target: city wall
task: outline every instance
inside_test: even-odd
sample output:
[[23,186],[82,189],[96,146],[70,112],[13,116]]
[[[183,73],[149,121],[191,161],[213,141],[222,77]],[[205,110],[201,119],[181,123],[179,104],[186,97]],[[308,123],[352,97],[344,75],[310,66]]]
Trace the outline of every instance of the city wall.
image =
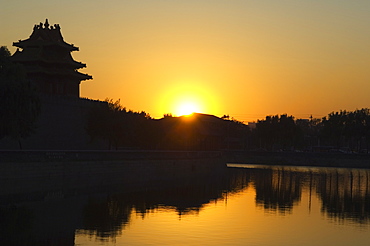
[[170,185],[174,183],[185,185],[196,178],[216,177],[224,172],[226,168],[226,163],[264,164],[271,165],[289,165],[364,168],[370,168],[370,155],[363,155],[328,153],[323,153],[245,152],[226,152],[156,151],[49,151],[0,151],[0,205],[25,201],[35,201],[59,199],[82,194],[136,191],[160,189],[162,185]]
[[[108,149],[108,143],[101,140],[92,142],[86,131],[87,115],[90,112],[91,108],[100,104],[104,104],[105,102],[80,98],[66,97],[54,95],[40,95],[41,106],[40,113],[36,122],[34,132],[30,134],[30,136],[21,140],[22,149],[45,150],[45,149],[52,150],[97,150]],[[0,149],[5,150],[19,150],[20,148],[18,141],[10,138],[0,139]]]
[[[206,177],[214,175],[218,175],[223,172],[226,167],[226,163],[222,158],[215,156],[189,156],[185,158],[176,158],[175,156],[159,159],[161,154],[157,155],[157,159],[153,154],[151,158],[138,158],[142,156],[137,153],[120,160],[113,155],[105,160],[99,160],[99,155],[95,156],[97,160],[92,160],[87,158],[83,158],[84,154],[78,156],[74,160],[70,157],[66,159],[61,158],[55,153],[51,155],[57,158],[51,160],[43,159],[40,161],[7,161],[2,152],[0,162],[0,204],[8,204],[26,201],[34,201],[60,199],[82,194],[91,194],[113,192],[138,191],[159,188],[163,185],[167,185],[173,182],[181,180],[182,184],[190,183],[193,178]],[[51,153],[46,151],[43,155],[47,156]],[[8,153],[8,157],[12,155]]]

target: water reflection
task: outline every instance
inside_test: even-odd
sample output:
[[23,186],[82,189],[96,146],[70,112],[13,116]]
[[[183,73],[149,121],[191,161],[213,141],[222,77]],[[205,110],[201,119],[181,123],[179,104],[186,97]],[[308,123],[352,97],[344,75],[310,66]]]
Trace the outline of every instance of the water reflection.
[[255,191],[255,205],[269,213],[275,213],[281,216],[290,216],[294,209],[299,206],[303,196],[309,195],[309,204],[314,196],[319,199],[322,217],[345,224],[349,222],[353,225],[370,225],[370,207],[369,180],[370,170],[323,168],[270,167],[242,165],[237,168],[228,168],[222,173],[182,180],[143,191],[118,193],[65,199],[49,202],[39,202],[11,205],[0,208],[0,244],[9,245],[74,245],[75,235],[85,235],[96,238],[101,241],[113,240],[125,230],[129,230],[133,217],[139,216],[145,220],[148,215],[164,210],[175,212],[180,220],[188,215],[201,214],[210,203],[222,202],[227,203],[228,198],[241,193],[248,189]]
[[149,213],[152,213],[158,210],[171,210],[176,212],[180,218],[190,214],[198,214],[203,208],[205,204],[225,198],[227,192],[231,192],[241,186],[231,186],[234,180],[239,179],[231,179],[234,175],[226,175],[222,174],[215,179],[215,177],[209,178],[195,179],[185,185],[175,184],[165,189],[150,190],[143,192],[136,192],[111,195],[106,199],[90,199],[83,211],[84,215],[84,229],[78,232],[96,236],[103,241],[109,238],[113,238],[119,234],[125,227],[129,225],[132,214],[139,215],[143,218]]
[[267,210],[277,211],[283,213],[290,212],[293,207],[293,205],[297,204],[300,200],[302,192],[302,185],[303,174],[297,172],[289,171],[282,169],[270,169],[258,170],[252,170],[252,180],[254,183],[256,191],[256,201],[257,205],[261,205]]
[[337,171],[326,172],[322,172],[317,175],[315,188],[322,201],[322,211],[332,218],[337,219],[340,221],[346,220],[350,220],[360,224],[369,223],[370,214],[369,171],[361,170],[345,170],[340,171],[336,170]]
[[291,212],[295,204],[301,201],[302,194],[302,190],[308,190],[311,198],[313,191],[319,196],[322,205],[321,210],[324,214],[331,218],[341,221],[346,220],[362,224],[370,222],[370,187],[369,180],[370,170],[366,169],[325,168],[289,167],[276,167],[249,165],[230,165],[233,167],[244,167],[251,177],[250,181],[254,184],[256,191],[256,204],[262,206],[267,210],[282,213]]
[[191,185],[146,192],[111,196],[105,201],[96,201],[90,200],[85,209],[85,225],[83,233],[88,233],[103,239],[107,237],[114,237],[124,229],[130,222],[130,217],[133,213],[139,214],[144,218],[147,213],[152,213],[159,209],[175,210],[179,217],[200,212],[206,203],[224,201],[227,197],[239,192],[250,186],[254,187],[256,192],[255,203],[268,212],[278,213],[282,215],[291,213],[293,209],[301,200],[303,190],[309,191],[310,197],[317,194],[321,201],[321,211],[330,218],[342,221],[347,220],[361,224],[369,223],[370,213],[369,170],[333,169],[322,168],[308,169],[294,169],[290,167],[254,168],[245,169],[231,168],[221,177],[216,180],[199,180]]
[[18,208],[14,206],[11,206],[5,209],[0,209],[0,245],[27,245],[27,241],[31,239],[33,235],[32,235],[31,231],[32,223],[32,212],[30,209],[22,207]]

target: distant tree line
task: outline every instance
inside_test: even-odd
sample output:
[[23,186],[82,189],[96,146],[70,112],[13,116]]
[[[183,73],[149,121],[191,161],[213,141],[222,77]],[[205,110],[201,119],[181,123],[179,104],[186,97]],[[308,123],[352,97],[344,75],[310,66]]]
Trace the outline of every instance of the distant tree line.
[[242,122],[236,120],[226,115],[220,118],[209,115],[196,115],[189,117],[174,117],[170,114],[166,114],[162,119],[152,119],[148,113],[128,110],[120,104],[119,100],[106,99],[106,104],[102,104],[92,109],[88,117],[86,129],[92,140],[101,139],[106,140],[109,149],[143,149],[166,150],[251,150],[274,151],[316,151],[367,152],[370,142],[370,109],[365,108],[358,110],[333,112],[322,118],[296,119],[292,116],[287,114],[268,116],[256,122],[255,128],[250,128]]
[[250,132],[248,126],[234,119],[224,118],[223,119],[210,115],[202,115],[202,114],[186,117],[175,117],[170,114],[165,114],[162,119],[152,119],[148,113],[128,110],[120,104],[120,100],[115,101],[111,99],[105,99],[106,104],[101,104],[91,109],[87,119],[86,131],[90,136],[92,141],[99,139],[106,140],[108,149],[142,149],[165,150],[217,150],[231,148],[246,149],[245,140]]
[[300,139],[302,134],[301,129],[292,116],[284,115],[276,115],[274,116],[266,116],[265,120],[259,120],[256,125],[256,130],[253,132],[255,136],[255,140],[259,140],[259,147],[265,149],[271,150],[282,149],[290,149],[298,145]]
[[152,124],[150,116],[143,111],[141,112],[135,112],[131,110],[128,110],[120,104],[120,100],[114,101],[111,99],[105,99],[106,104],[102,104],[95,107],[90,111],[87,117],[87,121],[86,132],[90,135],[92,142],[96,139],[102,139],[108,141],[108,149],[128,148],[126,149],[135,148],[141,148],[150,149],[155,147],[154,141],[157,137]]
[[295,120],[293,116],[283,115],[268,116],[263,120],[259,120],[256,125],[256,129],[252,131],[254,142],[254,147],[272,151],[282,150],[327,151],[356,152],[367,152],[370,142],[370,110],[365,108],[353,111],[345,111],[333,112],[321,119],[314,118],[306,119],[299,119]]

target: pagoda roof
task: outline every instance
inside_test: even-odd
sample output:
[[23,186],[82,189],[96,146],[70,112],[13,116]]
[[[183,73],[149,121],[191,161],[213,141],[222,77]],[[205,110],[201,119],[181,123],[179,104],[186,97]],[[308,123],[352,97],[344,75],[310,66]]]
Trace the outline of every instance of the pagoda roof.
[[66,53],[63,57],[56,56],[45,51],[40,49],[25,49],[21,51],[17,49],[15,53],[13,54],[12,59],[13,61],[18,62],[42,62],[47,63],[62,64],[66,64],[76,69],[83,68],[87,67],[86,66],[86,64],[76,61],[73,59],[70,53]]
[[52,76],[64,77],[62,76],[69,77],[74,77],[79,80],[87,80],[92,79],[92,76],[87,74],[81,73],[75,70],[66,70],[62,69],[56,70],[51,70],[43,68],[43,67],[38,66],[36,67],[28,68],[28,73],[33,74],[42,74]]
[[21,48],[23,48],[27,46],[37,46],[41,45],[45,46],[50,45],[56,45],[62,47],[71,51],[78,51],[79,49],[72,44],[69,44],[65,42],[60,31],[60,27],[59,24],[55,24],[52,26],[49,25],[48,20],[47,18],[44,24],[40,22],[40,24],[34,26],[33,31],[29,38],[24,40],[19,40],[18,42],[14,42],[13,45],[14,46]]

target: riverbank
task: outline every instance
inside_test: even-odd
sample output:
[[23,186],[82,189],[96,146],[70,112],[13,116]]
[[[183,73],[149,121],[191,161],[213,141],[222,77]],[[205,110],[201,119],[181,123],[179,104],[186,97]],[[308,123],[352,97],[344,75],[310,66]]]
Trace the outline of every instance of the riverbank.
[[188,159],[211,158],[222,158],[222,152],[218,151],[168,151],[146,150],[0,150],[0,163],[15,162],[17,163],[22,162],[46,162],[61,161],[65,162],[76,161],[108,161],[131,160],[165,160]]
[[[48,152],[31,152],[27,151],[18,156],[18,162],[13,159],[4,162],[4,155],[0,161],[0,205],[25,201],[35,201],[60,199],[82,194],[107,193],[148,190],[160,187],[165,184],[179,183],[184,184],[191,182],[193,178],[205,178],[223,173],[226,168],[226,163],[221,157],[209,157],[205,154],[172,152],[172,156],[167,153],[166,158],[161,156],[163,152],[124,153],[106,154],[105,159],[103,153],[91,153],[73,152]],[[17,153],[7,153],[8,158]],[[27,154],[30,155],[26,161]],[[48,159],[51,154],[52,158]]]
[[134,191],[146,190],[166,183],[170,184],[175,181],[190,182],[192,178],[199,178],[221,174],[225,171],[227,163],[275,165],[308,166],[358,168],[365,168],[370,169],[370,155],[360,154],[296,152],[262,152],[230,151],[226,152],[166,151],[0,151],[0,200],[5,203],[27,200],[38,200],[57,199],[80,194],[87,194],[99,192],[119,190],[123,191],[127,190]]
[[237,151],[233,152],[229,151],[224,153],[224,157],[228,163],[259,164],[270,165],[281,165],[304,166],[336,167],[357,168],[370,168],[370,155],[366,154],[357,154],[335,153],[327,153],[305,152],[252,152],[244,151],[246,152]]

